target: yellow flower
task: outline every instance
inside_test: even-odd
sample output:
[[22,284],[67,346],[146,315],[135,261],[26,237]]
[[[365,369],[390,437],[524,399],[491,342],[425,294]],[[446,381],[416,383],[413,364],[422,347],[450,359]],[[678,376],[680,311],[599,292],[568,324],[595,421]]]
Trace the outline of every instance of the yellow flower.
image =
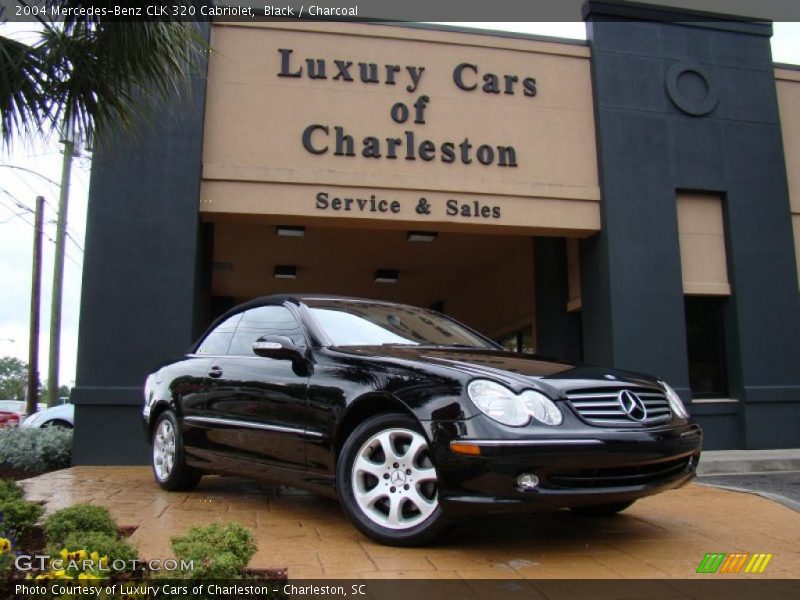
[[93,563],[93,564],[97,564],[100,560],[99,553],[96,551],[92,551],[90,555],[90,558]]
[[98,576],[93,573],[89,572],[82,572],[78,574],[78,579],[81,580],[90,580],[95,581],[100,579],[102,578]]
[[69,560],[80,561],[84,560],[87,556],[86,550],[79,550],[77,551],[68,552]]
[[6,538],[0,537],[0,555],[4,554],[10,551],[11,549],[11,541]]
[[52,576],[57,579],[72,579],[74,578],[66,574],[66,571],[62,569],[62,570],[53,571]]

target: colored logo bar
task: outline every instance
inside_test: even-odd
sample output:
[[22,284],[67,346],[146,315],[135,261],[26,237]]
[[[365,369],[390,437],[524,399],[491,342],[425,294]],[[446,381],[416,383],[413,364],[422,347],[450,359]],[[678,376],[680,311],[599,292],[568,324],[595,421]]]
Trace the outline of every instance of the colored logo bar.
[[755,554],[745,553],[707,553],[701,561],[697,568],[697,573],[710,574],[722,573],[727,574],[736,574],[741,572],[748,573],[763,573],[771,559],[774,555],[759,553]]

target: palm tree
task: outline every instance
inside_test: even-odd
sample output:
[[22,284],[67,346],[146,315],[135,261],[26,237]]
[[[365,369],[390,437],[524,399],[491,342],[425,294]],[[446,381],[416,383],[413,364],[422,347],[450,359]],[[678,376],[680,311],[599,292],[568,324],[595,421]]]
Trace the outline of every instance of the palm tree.
[[[95,16],[85,9],[103,5],[79,0],[46,0],[35,4],[37,8],[44,6],[51,18],[47,19],[34,9],[42,33],[35,43],[29,44],[0,34],[0,136],[6,145],[17,136],[47,136],[56,129],[61,129],[64,151],[63,176],[59,201],[51,321],[49,403],[53,405],[57,396],[63,269],[70,168],[74,141],[107,137],[113,127],[131,128],[132,123],[147,120],[149,106],[190,89],[188,84],[198,57],[207,46],[195,23],[163,18],[127,22]],[[53,8],[70,9],[63,20],[52,19]],[[29,6],[25,0],[18,0],[19,4]]]
[[[18,135],[45,135],[60,127],[67,127],[89,139],[100,135],[113,126],[127,126],[146,113],[146,105],[186,91],[197,58],[205,49],[205,43],[195,23],[165,18],[124,22],[95,16],[87,17],[70,16],[61,21],[52,21],[38,16],[42,36],[31,45],[0,35],[0,134],[5,144]],[[60,0],[46,4],[72,8],[86,8],[90,4],[79,0]]]

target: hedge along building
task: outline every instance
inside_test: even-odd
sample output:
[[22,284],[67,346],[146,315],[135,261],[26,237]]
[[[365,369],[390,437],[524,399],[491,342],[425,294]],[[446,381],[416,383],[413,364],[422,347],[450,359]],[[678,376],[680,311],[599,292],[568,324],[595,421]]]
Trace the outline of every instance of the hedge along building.
[[184,353],[215,316],[238,302],[269,293],[312,291],[387,299],[438,308],[516,349],[657,374],[674,384],[707,431],[707,448],[768,448],[800,445],[800,318],[796,253],[800,231],[800,71],[772,65],[768,24],[591,1],[586,7],[589,42],[413,27],[347,23],[216,23],[208,27],[213,53],[190,98],[166,109],[155,127],[143,128],[137,137],[96,150],[91,184],[76,390],[75,463],[139,463],[148,458],[139,422],[143,378],[162,360]]

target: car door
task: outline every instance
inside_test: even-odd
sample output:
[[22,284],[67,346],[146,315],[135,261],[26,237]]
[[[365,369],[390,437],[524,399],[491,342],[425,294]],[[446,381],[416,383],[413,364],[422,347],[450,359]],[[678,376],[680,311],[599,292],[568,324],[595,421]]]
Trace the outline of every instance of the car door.
[[212,358],[208,374],[208,397],[206,423],[215,429],[210,435],[216,448],[232,458],[256,461],[279,467],[300,468],[305,466],[306,458],[305,444],[308,377],[303,371],[297,372],[291,361],[260,357],[253,353],[253,343],[260,337],[267,335],[280,335],[288,337],[303,350],[307,345],[300,323],[286,306],[268,305],[253,308],[243,312],[226,354]]

